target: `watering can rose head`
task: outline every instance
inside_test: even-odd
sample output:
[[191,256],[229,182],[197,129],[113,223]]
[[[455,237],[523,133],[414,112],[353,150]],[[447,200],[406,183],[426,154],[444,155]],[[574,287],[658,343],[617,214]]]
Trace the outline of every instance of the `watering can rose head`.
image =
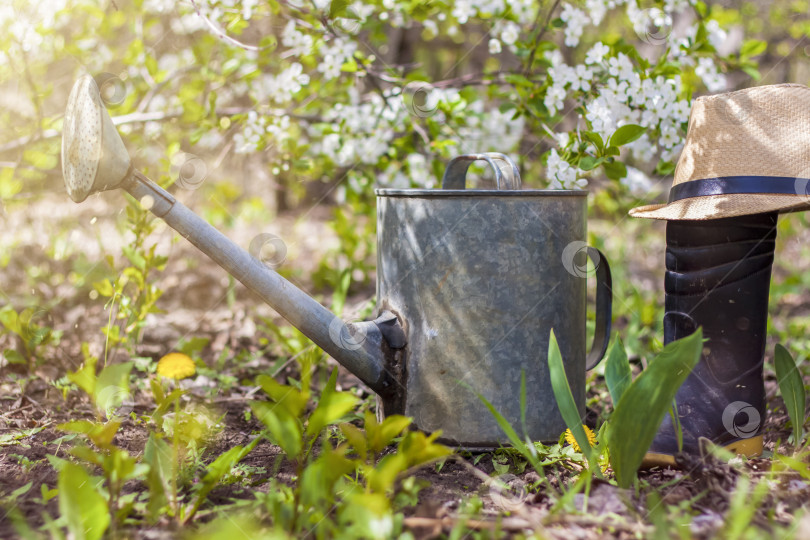
[[76,202],[82,202],[92,192],[115,188],[124,180],[130,169],[130,158],[122,141],[103,105],[96,82],[90,75],[85,75],[76,82],[70,94],[63,124],[62,155],[62,170],[68,194]]

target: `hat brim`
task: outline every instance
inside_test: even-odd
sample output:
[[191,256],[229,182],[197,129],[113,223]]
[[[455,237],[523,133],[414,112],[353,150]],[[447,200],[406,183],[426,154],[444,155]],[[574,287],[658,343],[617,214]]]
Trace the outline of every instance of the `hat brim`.
[[794,195],[758,194],[729,194],[687,198],[665,204],[658,204],[643,206],[631,209],[629,214],[634,217],[664,220],[708,220],[778,211],[780,213],[792,212],[810,209],[810,197]]

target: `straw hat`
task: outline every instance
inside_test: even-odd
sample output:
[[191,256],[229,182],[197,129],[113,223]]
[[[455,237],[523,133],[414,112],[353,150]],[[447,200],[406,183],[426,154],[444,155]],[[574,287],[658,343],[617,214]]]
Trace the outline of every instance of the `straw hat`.
[[636,207],[629,212],[631,216],[669,220],[704,220],[776,211],[791,212],[810,208],[810,88],[796,84],[779,84],[696,98],[692,107],[685,144],[677,165],[668,203]]

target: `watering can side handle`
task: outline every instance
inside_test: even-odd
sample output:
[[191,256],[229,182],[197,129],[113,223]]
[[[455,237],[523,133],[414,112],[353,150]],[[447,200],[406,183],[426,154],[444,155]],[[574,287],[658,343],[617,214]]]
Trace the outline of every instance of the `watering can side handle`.
[[587,252],[594,265],[597,282],[596,287],[596,316],[593,343],[586,359],[586,370],[590,370],[597,366],[603,358],[606,352],[610,338],[612,322],[612,278],[608,260],[602,252],[595,248],[588,246]]
[[466,189],[466,174],[471,163],[475,161],[487,161],[495,173],[497,189],[508,189],[519,190],[521,186],[521,180],[518,168],[512,159],[505,154],[493,152],[488,153],[459,155],[450,161],[442,179],[442,189]]

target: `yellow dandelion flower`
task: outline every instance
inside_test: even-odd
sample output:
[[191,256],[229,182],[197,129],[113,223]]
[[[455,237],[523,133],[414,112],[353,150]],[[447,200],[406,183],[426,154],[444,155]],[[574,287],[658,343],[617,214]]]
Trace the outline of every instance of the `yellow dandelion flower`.
[[[574,436],[570,429],[565,430],[565,439],[568,444],[571,445],[576,452],[581,452],[581,449]],[[591,429],[585,425],[582,425],[588,439],[590,446],[594,446],[596,442],[596,438],[595,435]]]
[[195,374],[196,368],[192,359],[188,356],[182,353],[173,352],[164,356],[158,361],[157,372],[161,376],[178,380],[189,377]]

